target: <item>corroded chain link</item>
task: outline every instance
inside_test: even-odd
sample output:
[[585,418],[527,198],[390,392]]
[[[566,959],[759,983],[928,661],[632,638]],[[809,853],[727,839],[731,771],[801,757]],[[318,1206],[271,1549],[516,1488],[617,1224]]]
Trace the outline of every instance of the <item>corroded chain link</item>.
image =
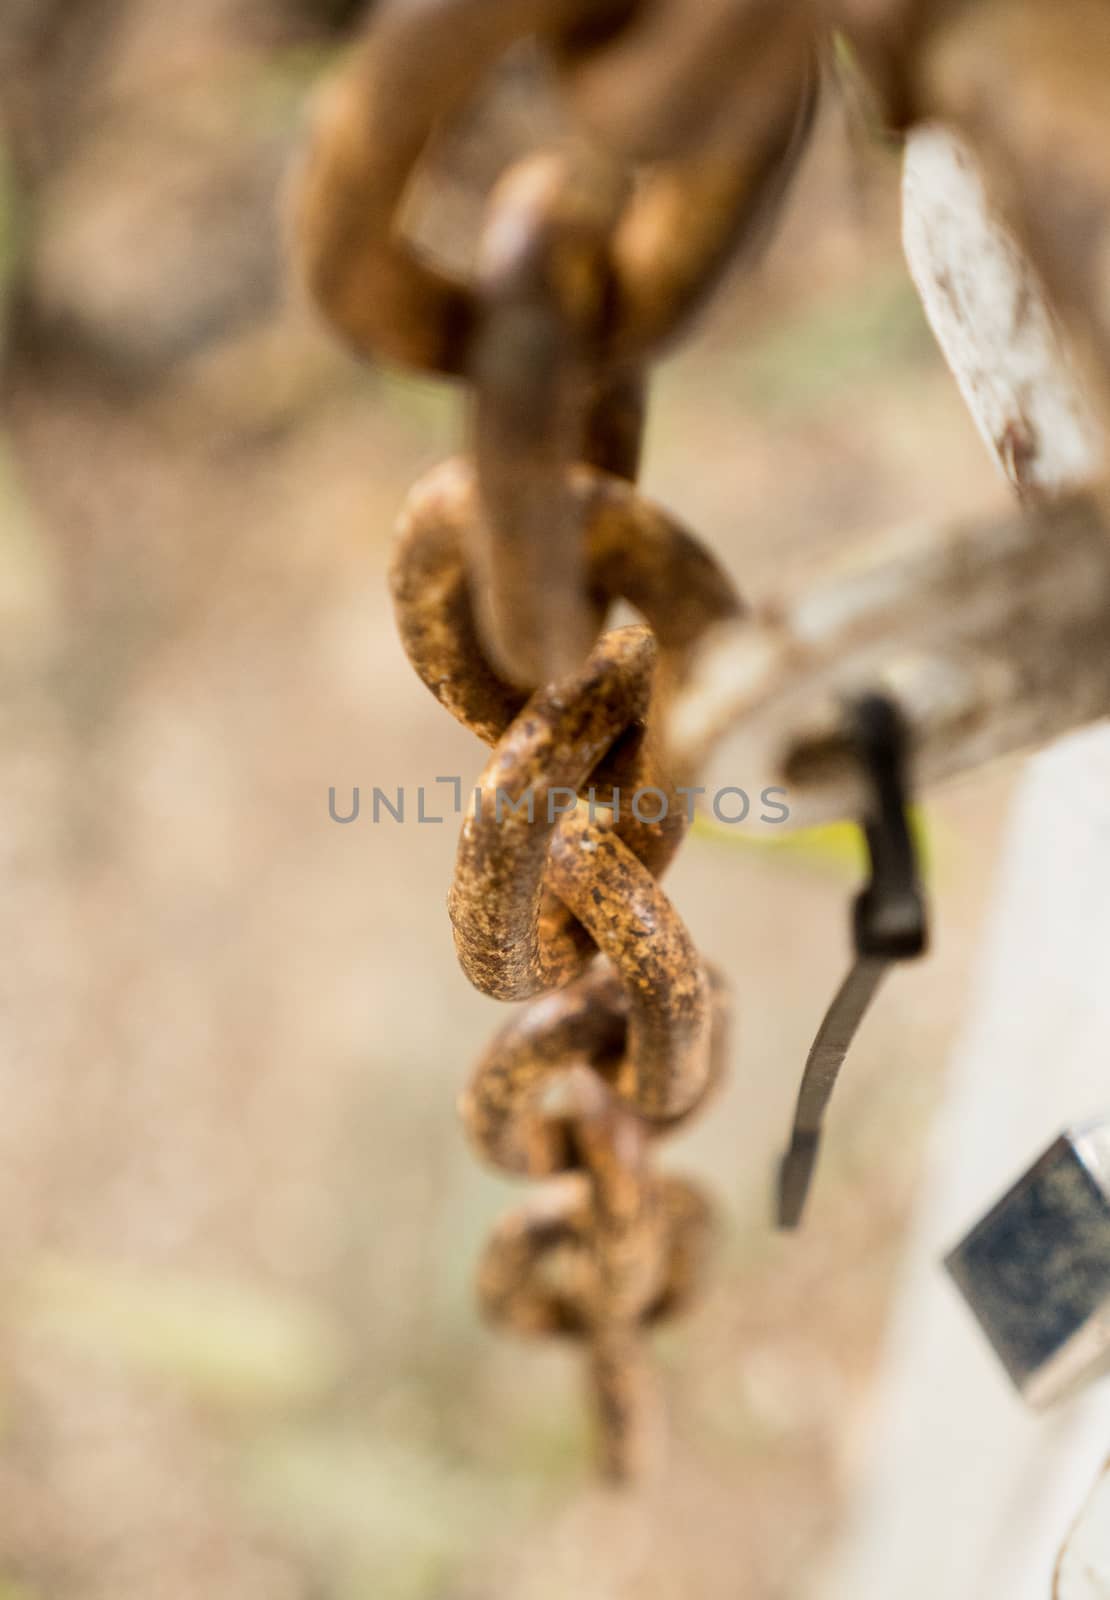
[[[646,363],[686,319],[781,196],[811,122],[815,77],[809,8],[775,0],[394,0],[377,9],[370,34],[323,106],[299,191],[298,233],[307,280],[330,321],[358,351],[472,382],[473,461],[449,461],[418,484],[404,510],[391,576],[396,615],[408,659],[439,702],[492,749],[459,843],[449,907],[460,964],[479,990],[501,1000],[532,1000],[493,1040],[462,1099],[462,1117],[477,1151],[501,1171],[549,1182],[497,1228],[479,1267],[480,1300],[495,1322],[527,1334],[572,1334],[587,1342],[606,1470],[627,1477],[649,1462],[659,1428],[641,1329],[683,1305],[697,1287],[709,1231],[709,1209],[695,1187],[652,1168],[651,1145],[700,1106],[723,1069],[727,997],[659,883],[688,826],[684,786],[664,747],[664,712],[693,648],[710,627],[739,615],[740,604],[725,573],[689,533],[636,490]],[[462,106],[511,44],[534,39],[558,72],[574,136],[511,167],[490,196],[473,281],[463,281],[420,255],[401,227],[401,203],[444,118]],[[602,633],[611,604],[628,601],[643,622]]]

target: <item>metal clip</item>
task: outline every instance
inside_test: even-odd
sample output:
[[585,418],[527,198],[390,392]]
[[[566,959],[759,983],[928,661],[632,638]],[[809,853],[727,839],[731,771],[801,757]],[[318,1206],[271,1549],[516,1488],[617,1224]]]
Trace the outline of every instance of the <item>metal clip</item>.
[[1062,1133],[948,1255],[944,1264],[1017,1390],[1037,1408],[1058,1400],[1105,1370],[1110,1360],[1110,1119]]
[[845,1056],[885,974],[894,963],[920,956],[927,946],[926,919],[913,837],[907,817],[906,726],[896,705],[883,695],[867,695],[850,706],[849,740],[867,785],[867,807],[862,824],[870,861],[870,879],[854,901],[852,919],[855,959],[825,1015],[808,1056],[797,1101],[790,1145],[779,1167],[777,1219],[780,1228],[793,1228],[800,1224],[816,1163],[824,1117]]

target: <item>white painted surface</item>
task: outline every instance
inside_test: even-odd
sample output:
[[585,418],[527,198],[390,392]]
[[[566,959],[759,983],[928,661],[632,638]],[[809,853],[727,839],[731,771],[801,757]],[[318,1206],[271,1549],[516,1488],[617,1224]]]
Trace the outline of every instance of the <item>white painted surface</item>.
[[[943,1254],[1064,1126],[1110,1112],[1110,726],[1102,724],[1073,736],[1030,762],[1011,820],[971,1012],[953,1062],[945,1106],[935,1133],[878,1391],[869,1463],[850,1530],[819,1593],[830,1600],[1049,1600],[1056,1558],[1110,1451],[1110,1383],[1103,1381],[1047,1415],[1031,1414],[1015,1394],[941,1266]],[[1107,1590],[1076,1588],[1066,1600],[1105,1600]]]
[[1074,374],[1036,271],[992,206],[976,159],[968,144],[948,129],[926,123],[913,131],[907,140],[903,172],[903,242],[909,268],[930,324],[980,432],[1003,472],[1020,492],[1053,494],[1086,482],[1097,472],[1102,454],[1098,428]]
[[1057,1600],[1110,1600],[1110,1471],[1106,1471],[1100,1479],[1067,1541],[1058,1572],[1057,1587]]

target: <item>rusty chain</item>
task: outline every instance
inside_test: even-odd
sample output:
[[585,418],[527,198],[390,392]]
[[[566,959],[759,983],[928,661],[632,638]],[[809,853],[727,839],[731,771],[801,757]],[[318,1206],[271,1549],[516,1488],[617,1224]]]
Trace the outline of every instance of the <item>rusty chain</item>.
[[[644,370],[774,209],[806,139],[815,98],[814,31],[805,8],[774,3],[590,3],[586,0],[394,0],[377,10],[369,35],[323,106],[299,189],[298,235],[307,282],[330,321],[358,352],[471,382],[472,459],[447,462],[415,487],[403,512],[390,580],[401,638],[412,665],[439,702],[492,749],[460,842],[449,906],[460,963],[475,987],[498,1000],[533,1000],[492,1041],[461,1100],[462,1118],[477,1152],[502,1171],[550,1183],[497,1227],[479,1266],[479,1299],[494,1322],[526,1334],[573,1334],[587,1345],[604,1469],[618,1479],[639,1473],[655,1456],[659,1413],[641,1330],[685,1305],[700,1278],[711,1223],[707,1203],[694,1185],[653,1169],[652,1144],[702,1105],[723,1070],[727,997],[659,883],[689,823],[679,778],[664,749],[663,716],[694,643],[742,610],[729,579],[700,543],[635,489],[644,414]],[[509,47],[529,39],[557,72],[574,127],[565,143],[514,164],[490,194],[473,278],[466,282],[420,256],[399,225],[403,199],[443,120],[475,94]],[[614,601],[630,601],[643,622],[601,632]],[[658,796],[654,822],[632,795]]]

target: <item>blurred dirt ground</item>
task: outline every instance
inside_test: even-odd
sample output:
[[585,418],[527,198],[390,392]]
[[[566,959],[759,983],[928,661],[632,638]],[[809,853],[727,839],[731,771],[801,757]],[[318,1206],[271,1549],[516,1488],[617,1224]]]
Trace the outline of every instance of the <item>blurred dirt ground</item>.
[[[823,850],[768,851],[755,830],[692,837],[668,882],[701,947],[728,972],[737,997],[731,1080],[718,1102],[664,1157],[715,1192],[723,1233],[713,1290],[694,1314],[659,1337],[675,1436],[666,1480],[638,1497],[595,1490],[574,1350],[503,1341],[477,1323],[470,1276],[484,1232],[515,1190],[476,1168],[456,1126],[453,1102],[471,1061],[504,1014],[469,990],[456,967],[445,910],[454,828],[330,821],[327,789],[409,786],[479,771],[483,753],[419,687],[396,644],[383,580],[392,523],[408,485],[462,441],[460,397],[407,377],[356,368],[320,335],[281,272],[280,193],[307,94],[334,45],[340,10],[218,3],[182,9],[135,2],[75,9],[44,42],[46,13],[16,5],[0,39],[8,125],[7,324],[0,473],[3,1116],[0,1120],[0,1600],[335,1597],[339,1600],[801,1597],[818,1569],[857,1469],[868,1387],[922,1141],[963,999],[1011,774],[996,771],[929,802],[937,954],[888,986],[845,1077],[809,1229],[783,1242],[768,1230],[768,1182],[811,1034],[844,961],[852,869]],[[771,594],[851,537],[1000,503],[1002,491],[933,349],[898,255],[896,158],[849,136],[831,108],[774,247],[755,273],[731,285],[656,385],[644,483],[719,552],[748,594]],[[74,87],[82,17],[99,42],[95,82]]]

